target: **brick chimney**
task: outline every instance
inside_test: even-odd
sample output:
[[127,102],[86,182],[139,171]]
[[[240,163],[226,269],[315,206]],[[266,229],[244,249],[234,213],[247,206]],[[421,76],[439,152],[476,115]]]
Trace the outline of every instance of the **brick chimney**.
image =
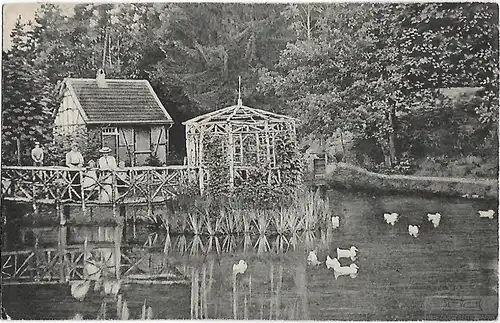
[[106,80],[105,77],[105,73],[103,69],[99,69],[96,74],[96,78],[97,86],[100,88],[107,88]]

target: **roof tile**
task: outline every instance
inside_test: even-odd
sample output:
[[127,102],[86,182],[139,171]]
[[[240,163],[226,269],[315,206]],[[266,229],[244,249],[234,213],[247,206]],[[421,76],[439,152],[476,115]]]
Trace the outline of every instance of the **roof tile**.
[[68,79],[67,84],[73,89],[82,108],[88,116],[88,121],[93,123],[98,122],[106,123],[109,122],[148,122],[171,123],[172,119],[156,99],[154,94],[148,85],[148,82],[143,80],[118,80],[106,79],[107,88],[99,88],[95,79]]

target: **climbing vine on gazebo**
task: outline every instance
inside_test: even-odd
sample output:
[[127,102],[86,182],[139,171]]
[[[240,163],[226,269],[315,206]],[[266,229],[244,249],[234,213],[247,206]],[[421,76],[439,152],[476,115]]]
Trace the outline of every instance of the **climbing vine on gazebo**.
[[229,164],[228,155],[226,151],[228,148],[228,142],[227,137],[221,136],[211,136],[203,138],[204,152],[203,159],[206,170],[209,175],[206,194],[210,196],[217,197],[223,196],[229,194]]

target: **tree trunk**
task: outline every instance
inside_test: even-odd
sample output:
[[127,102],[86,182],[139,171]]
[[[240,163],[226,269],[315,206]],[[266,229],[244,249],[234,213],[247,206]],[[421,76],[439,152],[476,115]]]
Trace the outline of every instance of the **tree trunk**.
[[378,141],[384,157],[384,163],[386,167],[392,167],[392,163],[390,151],[389,146],[386,140],[384,139],[379,139],[379,141]]
[[396,143],[395,145],[396,140],[395,135],[395,126],[396,120],[394,108],[392,106],[388,116],[389,123],[392,131],[389,135],[389,151],[391,163],[393,165],[397,163],[396,150]]
[[16,139],[17,151],[17,161],[19,166],[21,166],[21,143],[19,138]]
[[345,147],[343,137],[343,131],[340,132],[340,137],[342,152],[342,157],[341,161],[343,162],[345,158]]
[[307,40],[310,41],[311,39],[311,33],[310,10],[310,4],[307,4]]

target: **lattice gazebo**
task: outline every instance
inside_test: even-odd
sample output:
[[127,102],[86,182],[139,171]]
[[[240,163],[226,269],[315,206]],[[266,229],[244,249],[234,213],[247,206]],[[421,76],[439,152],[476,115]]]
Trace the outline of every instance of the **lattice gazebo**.
[[220,179],[218,185],[224,185],[231,190],[247,181],[250,176],[259,176],[261,181],[266,181],[270,185],[279,184],[282,176],[280,168],[280,149],[296,149],[297,144],[287,145],[280,144],[279,138],[287,138],[287,142],[296,143],[296,125],[297,119],[242,105],[240,99],[237,105],[230,106],[189,120],[183,123],[186,127],[187,166],[198,169],[198,178],[200,189],[202,193],[208,184],[214,186],[214,176]]

